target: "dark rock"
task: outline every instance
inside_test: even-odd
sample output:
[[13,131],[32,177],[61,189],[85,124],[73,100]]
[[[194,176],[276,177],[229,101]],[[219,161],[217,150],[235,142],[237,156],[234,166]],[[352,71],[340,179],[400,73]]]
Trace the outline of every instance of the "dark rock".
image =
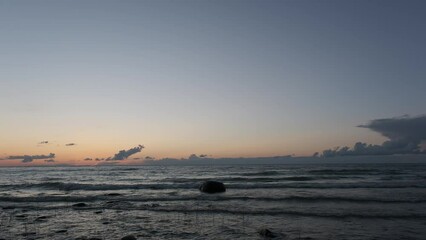
[[215,181],[206,181],[200,185],[199,189],[201,192],[210,193],[216,193],[225,192],[226,190],[225,186],[223,183]]
[[265,229],[260,229],[258,232],[260,236],[268,238],[275,238],[276,236],[275,234],[268,229],[264,228]]
[[1,208],[4,210],[15,209],[15,207],[13,206],[6,206]]
[[93,212],[96,214],[100,214],[104,212],[100,210],[98,211]]
[[88,205],[85,203],[77,203],[72,205],[74,207],[85,207]]
[[102,240],[102,238],[94,237],[90,237],[90,238],[83,236],[85,237],[79,237],[74,240]]
[[34,220],[37,221],[42,221],[47,220],[48,216],[41,216],[39,217],[38,217]]
[[132,235],[128,235],[120,239],[123,240],[136,240],[138,239],[134,236]]
[[54,233],[64,233],[68,231],[65,229],[61,229],[63,230],[58,230]]
[[120,196],[123,194],[117,193],[110,193],[106,194],[106,196]]

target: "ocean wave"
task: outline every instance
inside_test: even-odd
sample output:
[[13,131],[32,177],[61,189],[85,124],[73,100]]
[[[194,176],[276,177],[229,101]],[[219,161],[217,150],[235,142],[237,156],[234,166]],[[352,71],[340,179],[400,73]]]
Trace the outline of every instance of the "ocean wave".
[[358,189],[362,188],[371,189],[369,188],[378,189],[383,188],[387,189],[406,188],[426,188],[426,183],[420,183],[416,182],[404,183],[405,182],[397,183],[375,182],[353,183],[311,183],[300,182],[296,183],[265,183],[253,184],[249,183],[245,184],[237,184],[231,183],[226,185],[227,188],[234,189]]
[[[218,214],[220,215],[227,214],[249,216],[263,215],[274,216],[296,216],[309,217],[324,218],[345,219],[350,218],[373,219],[411,219],[415,220],[422,219],[426,219],[426,215],[421,213],[403,212],[392,212],[386,211],[380,212],[362,211],[352,212],[332,211],[326,212],[283,209],[246,209],[215,207],[210,205],[206,207],[183,207],[180,205],[167,205],[163,206],[160,204],[132,204],[128,202],[112,202],[109,204],[91,204],[77,209],[81,211],[116,210],[125,211],[144,211],[174,213],[193,214]],[[72,205],[54,205],[50,206],[46,205],[33,205],[26,203],[22,205],[4,205],[3,210],[19,208],[22,209],[39,211],[44,210],[60,210],[74,208]]]
[[0,185],[0,188],[15,189],[13,190],[21,189],[25,189],[38,188],[51,190],[70,191],[80,190],[93,191],[119,190],[140,189],[189,189],[198,187],[199,183],[185,184],[97,184],[60,182],[44,182],[40,183],[32,183],[9,185]]
[[212,201],[216,202],[225,201],[254,201],[277,202],[297,201],[298,202],[325,202],[329,201],[334,202],[344,202],[367,203],[426,203],[426,199],[388,199],[351,197],[335,196],[297,196],[275,197],[258,197],[236,196],[228,196],[220,195],[214,196],[206,195],[184,196],[176,196],[176,195],[160,197],[128,196],[117,194],[101,194],[103,195],[85,196],[28,196],[24,197],[12,196],[0,196],[0,202],[59,202],[84,202],[107,201],[113,200],[119,202],[119,201],[128,202],[162,202],[185,201]]
[[339,219],[350,218],[377,219],[426,219],[426,215],[420,214],[409,214],[387,213],[371,213],[367,212],[351,213],[333,213],[311,212],[313,211],[308,212],[293,210],[272,210],[274,211],[266,210],[247,210],[225,209],[193,209],[171,208],[156,208],[147,207],[139,210],[145,210],[163,212],[195,213],[222,214],[228,214],[251,215],[269,215],[273,216],[284,215],[290,215],[307,217],[330,218],[335,218]]
[[[347,177],[333,176],[321,176],[317,177],[301,176],[287,176],[285,177],[223,177],[215,178],[216,181],[227,182],[268,182],[291,181],[305,181],[326,180],[338,180]],[[159,181],[166,182],[183,183],[190,182],[194,182],[194,180],[194,178],[166,178]],[[195,180],[199,181],[203,181],[210,180],[207,178],[197,178]],[[131,180],[133,179],[129,179],[127,180]]]
[[387,175],[396,175],[403,174],[403,172],[399,170],[391,169],[385,169],[365,168],[358,168],[340,169],[336,169],[330,168],[332,169],[319,169],[309,170],[308,173],[315,175],[376,175],[380,174]]
[[284,177],[255,177],[251,178],[243,177],[234,177],[217,179],[220,181],[227,182],[235,181],[254,182],[277,181],[310,181],[326,179],[340,179],[340,177],[318,177],[298,176],[288,176]]
[[348,175],[357,174],[361,174],[374,173],[380,171],[377,169],[317,169],[313,170],[307,171],[312,174],[325,174],[329,175],[334,174],[340,174],[345,175],[350,174]]
[[265,176],[276,175],[280,175],[284,173],[280,171],[261,171],[259,172],[250,172],[242,173],[239,175],[246,176]]
[[[27,189],[41,189],[65,191],[74,191],[78,190],[85,191],[96,191],[119,190],[160,189],[158,190],[175,189],[197,189],[201,181],[192,181],[194,182],[178,183],[157,183],[135,184],[97,184],[81,183],[59,182],[50,182],[32,183],[18,184],[0,185],[0,189],[12,190]],[[291,183],[230,183],[225,183],[226,187],[230,189],[277,189],[296,188],[319,189],[341,189],[364,188],[426,188],[426,183],[410,182],[391,183],[381,182],[342,183],[307,183],[303,182]]]

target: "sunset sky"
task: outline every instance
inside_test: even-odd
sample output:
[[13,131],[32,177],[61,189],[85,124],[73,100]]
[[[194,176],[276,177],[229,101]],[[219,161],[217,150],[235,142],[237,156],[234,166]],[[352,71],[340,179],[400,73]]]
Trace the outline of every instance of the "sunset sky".
[[0,165],[44,164],[45,158],[26,163],[9,156],[38,156],[54,153],[56,163],[83,164],[85,158],[111,158],[121,150],[129,150],[141,144],[146,147],[130,158],[156,157],[186,158],[191,154],[204,154],[214,157],[243,157],[289,155],[303,156],[338,146],[352,146],[359,141],[379,145],[387,139],[371,127],[356,127],[377,119],[405,116],[422,116],[426,111],[426,1],[325,1],[253,1],[247,0],[215,1],[17,1],[0,1],[0,155]]

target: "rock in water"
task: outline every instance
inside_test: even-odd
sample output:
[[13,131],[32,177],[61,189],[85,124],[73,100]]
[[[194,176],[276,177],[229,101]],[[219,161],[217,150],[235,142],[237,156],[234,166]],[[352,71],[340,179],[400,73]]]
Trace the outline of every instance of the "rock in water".
[[108,196],[120,196],[123,194],[117,193],[108,193],[104,195]]
[[260,229],[258,232],[260,236],[268,238],[274,238],[277,236],[274,233],[269,230],[270,229],[264,228],[266,229]]
[[88,205],[85,203],[77,203],[72,205],[74,207],[85,207]]
[[199,189],[201,192],[210,193],[216,193],[225,192],[226,190],[225,186],[223,183],[215,181],[206,181],[200,185]]
[[4,210],[15,209],[15,207],[13,206],[6,206],[1,208]]
[[136,240],[138,239],[134,236],[132,235],[128,235],[120,239],[123,240]]

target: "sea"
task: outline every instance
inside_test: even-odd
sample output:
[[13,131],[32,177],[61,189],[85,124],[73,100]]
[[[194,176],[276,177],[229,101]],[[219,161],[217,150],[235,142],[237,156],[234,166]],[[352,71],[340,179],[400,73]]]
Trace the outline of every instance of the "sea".
[[[0,167],[0,239],[120,239],[130,234],[139,239],[336,239],[340,240],[393,239],[426,239],[426,164],[281,164],[277,165],[216,165],[194,166],[106,166],[84,167]],[[222,181],[227,188],[225,193],[211,194],[199,192],[199,185],[206,180]]]

